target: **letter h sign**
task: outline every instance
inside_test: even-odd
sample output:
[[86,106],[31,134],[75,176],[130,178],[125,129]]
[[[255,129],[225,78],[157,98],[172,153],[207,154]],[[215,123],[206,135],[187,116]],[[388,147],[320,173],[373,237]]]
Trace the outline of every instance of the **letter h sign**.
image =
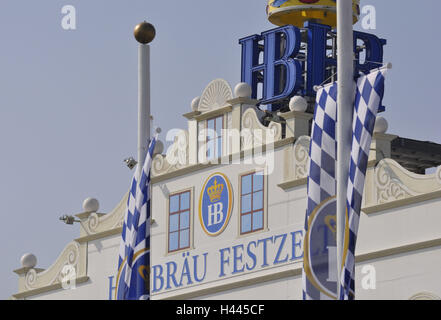
[[[300,30],[292,26],[285,26],[264,32],[260,35],[255,35],[244,38],[238,41],[242,46],[242,64],[241,81],[249,84],[252,88],[252,98],[257,100],[258,86],[259,83],[263,83],[262,98],[259,104],[267,105],[267,111],[276,111],[279,107],[275,104],[281,100],[291,96],[301,88],[302,76],[302,66],[300,62],[294,59],[299,53],[301,42],[301,37]],[[263,63],[259,65],[259,56],[263,51]],[[283,44],[284,48],[282,48],[282,36],[284,39]],[[263,40],[263,45],[259,44]]]

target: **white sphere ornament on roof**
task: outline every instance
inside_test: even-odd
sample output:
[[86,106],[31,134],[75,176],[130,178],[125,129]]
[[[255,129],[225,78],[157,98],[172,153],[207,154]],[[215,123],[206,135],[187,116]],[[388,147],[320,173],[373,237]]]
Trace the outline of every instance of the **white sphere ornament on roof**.
[[304,112],[306,111],[308,106],[307,102],[305,98],[300,96],[295,96],[291,98],[289,104],[289,109],[292,111],[300,112]]
[[200,97],[196,97],[192,100],[191,105],[192,112],[193,111],[195,112],[198,111],[199,104],[200,100]]
[[22,267],[27,268],[34,268],[37,264],[37,259],[35,255],[31,253],[27,253],[23,255],[20,260]]
[[235,97],[240,98],[251,98],[252,93],[252,89],[250,85],[247,83],[242,82],[237,84],[234,89],[234,93]]
[[386,119],[384,117],[378,116],[376,119],[376,121],[374,129],[374,133],[381,133],[383,134],[387,132],[388,128],[388,123]]
[[97,199],[93,198],[88,198],[83,201],[83,208],[85,212],[97,212],[99,209],[99,203]]

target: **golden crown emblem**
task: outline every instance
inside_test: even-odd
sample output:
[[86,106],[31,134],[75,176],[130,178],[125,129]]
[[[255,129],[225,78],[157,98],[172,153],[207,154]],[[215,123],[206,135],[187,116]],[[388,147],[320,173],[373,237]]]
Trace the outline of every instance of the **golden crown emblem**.
[[336,215],[330,216],[332,215],[329,215],[325,217],[325,223],[328,228],[332,233],[335,239],[336,235]]
[[217,179],[215,178],[213,186],[212,186],[207,189],[207,193],[210,199],[210,202],[216,202],[220,200],[221,198],[221,196],[224,186],[223,184],[217,184]]

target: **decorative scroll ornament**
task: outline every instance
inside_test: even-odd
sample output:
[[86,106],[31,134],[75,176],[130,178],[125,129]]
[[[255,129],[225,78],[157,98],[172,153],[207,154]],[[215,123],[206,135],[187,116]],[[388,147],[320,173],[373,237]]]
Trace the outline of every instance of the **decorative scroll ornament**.
[[34,269],[30,269],[25,276],[25,290],[31,290],[44,287],[61,282],[65,276],[63,273],[63,268],[68,265],[74,270],[76,275],[79,276],[85,275],[86,270],[85,269],[86,252],[81,252],[80,244],[74,241],[68,244],[52,266],[46,270],[39,273]]
[[87,221],[87,225],[89,230],[93,233],[97,232],[96,231],[96,229],[99,224],[99,218],[97,214],[96,213],[92,213],[89,217]]
[[189,162],[189,139],[188,132],[184,130],[180,130],[175,137],[174,142],[167,151],[166,156],[161,155],[157,155],[153,160],[152,167],[152,175],[157,176],[174,171],[178,170],[187,166]]
[[302,136],[298,138],[293,147],[294,155],[294,179],[297,180],[307,178],[309,169],[309,157],[310,141],[310,137],[306,136]]
[[232,99],[233,95],[232,90],[228,82],[222,79],[217,79],[210,82],[203,92],[201,96],[198,108],[198,111],[203,113],[217,109],[223,107],[227,105],[227,101]]
[[282,127],[280,123],[270,122],[269,126],[267,127],[260,122],[254,109],[250,108],[244,112],[242,119],[242,145],[244,150],[253,148],[257,146],[261,146],[270,143],[274,143],[282,138]]
[[25,278],[25,285],[28,290],[33,289],[35,286],[38,274],[37,273],[35,269],[32,269],[28,271]]
[[426,194],[441,191],[441,168],[438,168],[434,174],[417,174],[409,171],[404,168],[397,162],[391,159],[382,159],[375,169],[376,204],[382,204]]
[[375,179],[376,184],[377,188],[377,203],[380,204],[386,203],[407,198],[416,194],[409,189],[399,178],[394,172],[394,171],[387,160],[391,159],[386,159],[381,161],[380,162],[375,171],[376,172]]
[[86,235],[91,235],[121,227],[124,219],[125,210],[128,197],[128,193],[126,193],[121,201],[117,205],[110,213],[104,215],[100,215],[96,213],[92,213],[87,219],[87,220],[81,223]]

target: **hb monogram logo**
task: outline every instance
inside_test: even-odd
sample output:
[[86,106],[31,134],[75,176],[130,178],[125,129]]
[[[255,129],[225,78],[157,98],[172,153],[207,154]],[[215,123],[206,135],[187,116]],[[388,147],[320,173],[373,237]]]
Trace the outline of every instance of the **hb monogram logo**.
[[199,201],[199,217],[202,228],[209,236],[216,236],[223,232],[229,221],[232,209],[232,190],[231,185],[227,177],[221,173],[214,173],[207,178],[202,189]]
[[213,186],[207,188],[207,194],[209,197],[211,203],[215,203],[208,206],[208,226],[217,225],[221,223],[223,219],[224,215],[223,210],[223,204],[221,200],[222,193],[224,186],[223,184],[217,184],[217,180],[215,177]]

